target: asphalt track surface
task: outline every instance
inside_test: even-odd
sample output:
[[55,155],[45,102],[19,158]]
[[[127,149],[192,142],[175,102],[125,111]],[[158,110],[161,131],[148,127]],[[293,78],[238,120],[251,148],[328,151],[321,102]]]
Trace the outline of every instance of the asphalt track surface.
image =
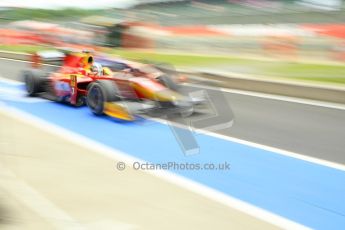
[[[233,111],[233,115],[229,115],[234,121],[233,127],[214,131],[220,134],[290,151],[309,156],[345,165],[345,110],[285,101],[267,98],[264,98],[229,92],[222,92],[221,96],[225,98],[228,107]],[[28,67],[28,63],[19,62],[8,60],[0,59],[0,75],[6,78],[16,80],[22,80],[20,77],[20,72]],[[224,107],[224,104],[218,104],[223,102],[216,97],[211,100],[215,107]],[[205,90],[201,87],[184,87],[186,92],[197,90]],[[190,119],[196,119],[204,116],[195,115]]]
[[[117,149],[137,158],[150,162],[161,163],[171,161],[182,163],[186,161],[197,163],[229,161],[232,167],[230,172],[216,171],[209,173],[205,171],[173,171],[182,176],[253,205],[309,227],[324,229],[339,229],[344,223],[344,187],[345,175],[343,171],[317,164],[277,154],[275,151],[255,147],[202,134],[196,136],[203,154],[187,158],[181,154],[177,144],[172,135],[171,130],[165,125],[147,120],[136,123],[127,124],[115,123],[106,117],[95,119],[87,108],[73,109],[61,104],[44,101],[29,103],[32,99],[23,99],[24,101],[9,100],[4,93],[8,91],[17,94],[23,93],[22,86],[8,84],[3,82],[0,86],[2,87],[2,96],[5,103],[54,124],[104,144],[112,148]],[[284,112],[299,111],[301,107],[322,109],[329,111],[343,112],[343,110],[334,109],[262,98],[252,101],[242,94],[237,100],[238,104],[231,104],[240,94],[224,93],[213,99],[213,103],[219,103],[223,109],[225,103],[229,104],[234,114],[234,124],[229,131],[242,127],[239,122],[248,122],[254,119],[262,121],[263,115],[254,118],[255,108],[262,112],[259,108],[269,105],[277,110],[283,108]],[[6,77],[18,80],[19,73],[26,64],[20,68],[12,68],[13,61],[8,61]],[[282,122],[269,117],[275,126],[266,125],[274,137],[273,127],[282,128],[277,124],[291,126],[292,120]],[[327,129],[321,125],[317,126],[315,120],[310,118],[312,111],[307,110],[300,111],[301,114],[306,113],[309,117],[302,121],[309,121],[310,128],[316,126],[323,130]],[[327,119],[334,120],[334,116],[329,118],[327,114],[321,113],[323,121]],[[199,118],[203,117],[202,109],[192,118]],[[312,130],[304,128],[305,134],[315,135]],[[302,126],[301,117],[295,126]],[[2,140],[10,135],[4,131]],[[12,164],[11,170],[18,165],[18,161]],[[300,154],[307,154],[298,149],[294,151]],[[239,120],[241,114],[248,119]],[[221,102],[222,95],[228,102]],[[244,104],[248,106],[247,110],[243,109]],[[71,163],[75,164],[76,160],[71,159]],[[233,116],[228,112],[225,116]],[[12,163],[5,162],[8,167]],[[186,86],[183,90],[190,91]],[[336,141],[337,149],[340,142]],[[337,125],[336,130],[342,130]],[[74,159],[84,159],[80,156]],[[15,176],[21,172],[15,171]],[[8,153],[13,152],[10,147]],[[296,137],[289,136],[290,140]],[[342,119],[336,118],[336,122]],[[34,180],[40,180],[38,176]],[[8,124],[5,120],[3,125]],[[262,129],[259,134],[263,135]],[[339,163],[338,159],[333,161]],[[296,135],[297,131],[291,134]],[[14,130],[14,135],[18,133]],[[269,221],[269,217],[264,219]],[[25,151],[21,150],[19,154]]]

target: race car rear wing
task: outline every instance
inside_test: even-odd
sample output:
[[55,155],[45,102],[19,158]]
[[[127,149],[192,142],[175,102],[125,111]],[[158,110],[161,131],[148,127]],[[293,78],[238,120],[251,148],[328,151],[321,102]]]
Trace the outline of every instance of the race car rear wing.
[[52,65],[61,66],[65,57],[65,53],[58,51],[52,50],[48,50],[46,51],[39,51],[33,54],[32,57],[32,65],[34,68],[38,68],[43,64],[47,64]]
[[[65,64],[66,58],[73,56],[79,56],[85,58],[86,62],[90,59],[90,56],[93,60],[92,51],[84,50],[80,50],[68,48],[57,48],[57,50],[49,50],[39,51],[33,54],[32,57],[32,65],[34,68],[38,68],[43,64],[45,64],[57,66],[61,66]],[[77,55],[77,54],[81,54],[82,55]],[[71,60],[67,61],[68,62]]]

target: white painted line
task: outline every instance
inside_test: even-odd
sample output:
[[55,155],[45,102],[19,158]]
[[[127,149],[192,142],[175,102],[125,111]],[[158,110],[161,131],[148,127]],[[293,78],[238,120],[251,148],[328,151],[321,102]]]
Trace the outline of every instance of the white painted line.
[[[28,97],[26,92],[19,88],[15,87],[8,87],[8,85],[4,87],[4,86],[0,84],[0,100],[8,101],[12,101],[29,103],[48,102],[48,100],[42,98],[36,97]],[[10,82],[6,84],[9,84],[17,86],[21,85],[23,84],[12,83]],[[0,83],[3,82],[1,78],[0,79]]]
[[[345,88],[345,87],[340,85],[341,84],[322,84],[322,82],[310,82],[306,80],[301,80],[297,81],[281,78],[283,77],[272,77],[274,76],[269,77],[261,75],[253,75],[228,71],[224,72],[225,71],[210,70],[202,71],[202,68],[200,72],[202,75],[203,73],[208,74],[213,74],[225,77],[229,77],[230,78],[235,77],[248,80],[253,80],[262,82],[281,83],[282,83],[290,85],[307,86],[312,86],[316,88],[327,89],[333,89],[344,90]],[[337,77],[340,78],[342,77]]]
[[19,81],[6,78],[0,76],[0,82],[1,82],[12,85],[24,85],[22,84],[24,83]]
[[[201,184],[168,171],[158,170],[146,170],[145,172],[166,180],[174,184],[196,193],[227,206],[235,209],[259,219],[277,226],[284,229],[311,229],[285,218],[232,197]],[[143,162],[142,160],[133,157],[123,152],[114,149],[78,134],[72,132],[56,125],[50,123],[32,115],[12,107],[4,106],[0,106],[0,113],[17,119],[47,132],[58,136],[70,142],[77,144],[81,147],[94,150],[103,155],[117,161],[119,160],[123,161],[129,165],[131,165],[135,162]]]
[[[295,103],[323,107],[342,110],[345,110],[345,105],[343,104],[327,102],[305,99],[294,97],[282,96],[278,95],[268,94],[256,92],[240,90],[225,88],[221,88],[209,86],[201,85],[190,83],[183,83],[184,85],[201,88],[209,89],[214,90],[218,90],[226,92],[235,94],[239,94],[248,96],[264,98],[273,100],[277,100]],[[16,62],[31,63],[31,61],[18,60],[14,59],[6,58],[1,58],[0,56],[0,60],[7,60]],[[43,65],[50,66],[55,66],[56,68],[56,65],[47,64],[43,64]]]
[[17,62],[30,63],[32,62],[30,61],[22,60],[14,59],[10,58],[0,57],[0,60],[5,60]]
[[[277,148],[257,143],[244,140],[237,138],[224,135],[204,130],[193,130],[197,133],[200,133],[211,136],[242,144],[272,152],[294,158],[325,166],[345,171],[345,165],[313,157]],[[142,116],[148,119],[153,120],[164,124],[168,124],[168,121],[158,118],[154,118],[146,116]],[[193,84],[187,84],[194,87],[205,88],[213,90],[220,90],[219,88],[199,85]],[[169,121],[169,123],[175,126],[188,129],[191,128],[174,122]],[[303,101],[292,101],[295,103],[299,103],[313,105],[306,102],[304,103],[305,99],[297,99]],[[226,92],[233,93],[233,90],[225,89],[220,89]],[[341,105],[343,108],[334,107],[334,109],[340,109],[345,110],[345,106],[345,105]],[[24,84],[18,81],[13,81],[17,83]],[[249,92],[251,93],[247,95],[251,96],[255,95],[249,95],[253,92]],[[272,95],[268,95],[269,97],[274,96]],[[254,94],[258,94],[260,93],[252,93]],[[274,99],[273,97],[268,99]],[[320,106],[319,104],[315,106]],[[330,106],[326,108],[331,108]],[[287,97],[285,98],[292,99]],[[2,81],[1,77],[0,81]],[[325,107],[327,106],[322,106]]]
[[25,205],[44,219],[47,223],[51,224],[54,228],[64,230],[104,229],[108,229],[127,230],[137,229],[137,226],[135,225],[125,223],[114,220],[105,220],[101,221],[93,222],[83,225],[78,222],[36,190],[23,181],[16,177],[14,173],[0,164],[0,183],[4,190],[8,192],[17,200]]
[[[327,102],[312,100],[293,97],[284,96],[269,94],[262,93],[249,91],[240,90],[225,88],[221,88],[215,87],[196,84],[190,83],[183,83],[183,85],[199,88],[221,91],[234,94],[246,95],[247,96],[263,98],[267,99],[276,100],[294,103],[328,108],[341,110],[345,110],[345,105],[343,104]],[[0,76],[0,81],[6,83],[14,85],[21,85],[24,83],[23,82],[6,78]]]
[[[241,144],[252,147],[268,151],[274,153],[294,158],[305,161],[324,166],[340,170],[345,171],[345,165],[313,157],[281,149],[274,147],[268,146],[261,144],[240,139],[212,132],[205,130],[198,129],[194,129],[193,131],[198,134],[204,134],[210,136]],[[189,129],[189,130],[193,127],[190,127],[174,122],[158,118],[153,118],[145,116],[146,119],[153,120],[163,124],[170,125],[172,125],[180,128]]]
[[276,100],[294,103],[322,107],[334,109],[345,110],[345,104],[327,102],[319,101],[315,100],[292,97],[278,95],[268,94],[250,91],[240,90],[225,88],[201,85],[197,84],[189,83],[184,83],[183,85],[199,88],[203,88],[205,89],[221,91],[234,94],[246,95],[247,96],[263,98],[272,100]]
[[[28,63],[32,63],[32,61],[21,60],[9,58],[0,57],[0,60],[4,60],[16,62]],[[57,67],[57,65],[47,64],[41,64],[45,66],[50,66]]]
[[[313,157],[281,149],[257,143],[244,140],[237,138],[224,135],[204,130],[193,130],[197,133],[200,133],[211,136],[219,138],[238,143],[257,148],[272,152],[294,158],[302,160],[321,165],[333,168],[340,170],[345,171],[345,165]],[[154,118],[146,116],[142,116],[148,119],[156,121],[164,124],[168,124],[168,121],[163,119],[158,118]],[[193,84],[187,84],[194,87],[207,88],[214,90],[219,90],[219,88],[206,86],[202,86]],[[179,127],[189,129],[191,128],[174,122],[169,121],[169,124]],[[345,110],[345,105],[342,105],[344,108],[335,108],[338,109],[343,109]],[[234,90],[224,89],[227,91],[232,91]],[[306,104],[302,102],[305,100],[302,100],[301,104]],[[16,80],[15,82],[22,84]],[[253,96],[252,94],[248,96]],[[1,77],[0,81],[2,81]],[[269,98],[272,99],[274,98]],[[299,102],[294,102],[297,103]],[[321,105],[316,105],[319,106]]]
[[203,133],[207,135],[212,136],[230,141],[249,146],[265,150],[271,152],[290,157],[309,162],[328,167],[336,169],[343,171],[345,171],[345,165],[313,157],[281,149],[264,145],[244,140],[232,137],[206,131],[202,130],[198,130],[199,133]]
[[3,188],[7,191],[16,199],[38,214],[39,216],[43,218],[55,228],[63,230],[65,229],[70,230],[80,230],[85,229],[83,226],[54,204],[27,184],[17,178],[12,172],[0,165],[0,177],[1,185],[5,187]]

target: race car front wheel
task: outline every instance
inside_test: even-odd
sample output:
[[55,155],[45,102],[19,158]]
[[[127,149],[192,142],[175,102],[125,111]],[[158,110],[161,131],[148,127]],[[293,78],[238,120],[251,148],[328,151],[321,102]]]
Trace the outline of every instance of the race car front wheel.
[[115,82],[108,80],[100,80],[95,82],[94,82],[89,85],[86,100],[88,106],[94,114],[98,115],[102,115],[104,111],[104,102],[118,101],[120,100],[119,91]]

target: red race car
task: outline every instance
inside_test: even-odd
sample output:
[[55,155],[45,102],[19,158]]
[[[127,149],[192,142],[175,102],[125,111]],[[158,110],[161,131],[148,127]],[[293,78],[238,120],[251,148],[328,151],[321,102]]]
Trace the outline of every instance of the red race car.
[[[93,55],[88,52],[71,52],[62,54],[54,52],[41,52],[33,56],[33,65],[35,68],[23,72],[26,88],[29,96],[40,96],[52,100],[67,103],[76,106],[81,106],[85,104],[89,107],[94,114],[99,115],[105,114],[117,118],[125,120],[134,120],[137,114],[169,109],[169,111],[191,114],[193,111],[193,105],[202,103],[204,99],[187,97],[176,91],[178,86],[169,75],[161,71],[146,64],[136,65],[132,63],[132,68],[125,68],[117,70],[113,68],[105,67],[95,61]],[[41,64],[42,60],[51,61],[61,61],[61,65],[54,71],[44,71],[43,68],[38,68]]]

